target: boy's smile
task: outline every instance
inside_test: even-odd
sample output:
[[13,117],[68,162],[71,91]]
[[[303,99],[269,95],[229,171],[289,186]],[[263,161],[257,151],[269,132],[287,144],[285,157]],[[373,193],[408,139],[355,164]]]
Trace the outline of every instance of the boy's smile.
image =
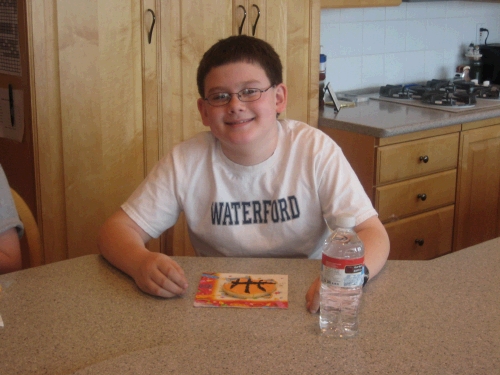
[[[282,84],[272,87],[265,72],[259,65],[245,62],[238,62],[224,65],[214,68],[207,75],[205,81],[205,98],[214,94],[227,93],[231,94],[229,103],[218,106],[213,106],[204,98],[198,99],[198,107],[204,125],[209,127],[214,135],[221,143],[222,150],[227,157],[234,162],[245,165],[255,165],[269,158],[274,152],[277,142],[277,136],[276,115],[286,109],[286,99],[287,95],[286,86]],[[245,100],[247,95],[245,89],[257,89],[261,95],[259,99],[252,101],[242,101],[238,98],[238,94]]]

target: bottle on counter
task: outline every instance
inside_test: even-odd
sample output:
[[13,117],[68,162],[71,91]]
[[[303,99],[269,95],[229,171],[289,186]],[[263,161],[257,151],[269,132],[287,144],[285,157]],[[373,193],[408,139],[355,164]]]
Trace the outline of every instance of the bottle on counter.
[[470,69],[469,75],[470,79],[482,85],[483,78],[482,77],[482,61],[481,59],[482,55],[478,45],[474,45],[471,43],[468,48],[465,55],[469,61]]
[[344,338],[355,336],[358,330],[358,314],[364,280],[364,245],[354,230],[355,218],[351,216],[345,215],[336,218],[336,229],[325,242],[323,246],[321,274],[320,307],[320,314],[319,323],[321,331],[324,335]]
[[326,70],[326,63],[327,59],[326,55],[321,53],[320,55],[319,76],[319,104],[320,108],[324,106],[324,92],[325,88]]

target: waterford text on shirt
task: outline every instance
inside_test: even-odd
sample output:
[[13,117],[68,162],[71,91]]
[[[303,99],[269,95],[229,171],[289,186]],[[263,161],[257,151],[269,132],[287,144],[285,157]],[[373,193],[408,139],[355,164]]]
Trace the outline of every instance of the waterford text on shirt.
[[212,225],[229,225],[252,224],[265,224],[271,221],[275,223],[288,221],[300,217],[300,211],[298,202],[295,196],[288,197],[275,200],[250,201],[234,202],[213,202],[211,207],[212,221]]

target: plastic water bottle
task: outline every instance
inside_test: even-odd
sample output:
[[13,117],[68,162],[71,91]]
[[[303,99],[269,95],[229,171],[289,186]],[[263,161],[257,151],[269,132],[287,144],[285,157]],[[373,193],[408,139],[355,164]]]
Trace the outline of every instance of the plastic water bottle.
[[340,216],[336,218],[337,228],[325,242],[323,246],[321,276],[320,307],[320,314],[319,323],[322,333],[329,336],[343,337],[351,337],[356,335],[358,330],[358,312],[361,299],[364,280],[364,245],[353,229],[355,225],[355,218],[351,216]]

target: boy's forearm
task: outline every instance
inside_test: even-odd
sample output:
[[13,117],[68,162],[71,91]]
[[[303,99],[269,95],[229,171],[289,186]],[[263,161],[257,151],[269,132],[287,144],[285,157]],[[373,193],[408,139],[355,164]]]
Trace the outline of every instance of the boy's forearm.
[[377,217],[372,217],[361,224],[357,229],[357,233],[364,244],[365,248],[365,263],[369,270],[371,278],[378,274],[384,266],[388,258],[390,246],[388,235],[383,225]]
[[140,234],[121,221],[116,219],[115,217],[111,217],[102,227],[98,236],[98,247],[100,252],[108,261],[121,270],[131,276],[133,272],[140,260],[143,253],[148,251]]
[[0,274],[20,270],[22,267],[22,260],[19,239],[16,228],[12,228],[0,234]]

